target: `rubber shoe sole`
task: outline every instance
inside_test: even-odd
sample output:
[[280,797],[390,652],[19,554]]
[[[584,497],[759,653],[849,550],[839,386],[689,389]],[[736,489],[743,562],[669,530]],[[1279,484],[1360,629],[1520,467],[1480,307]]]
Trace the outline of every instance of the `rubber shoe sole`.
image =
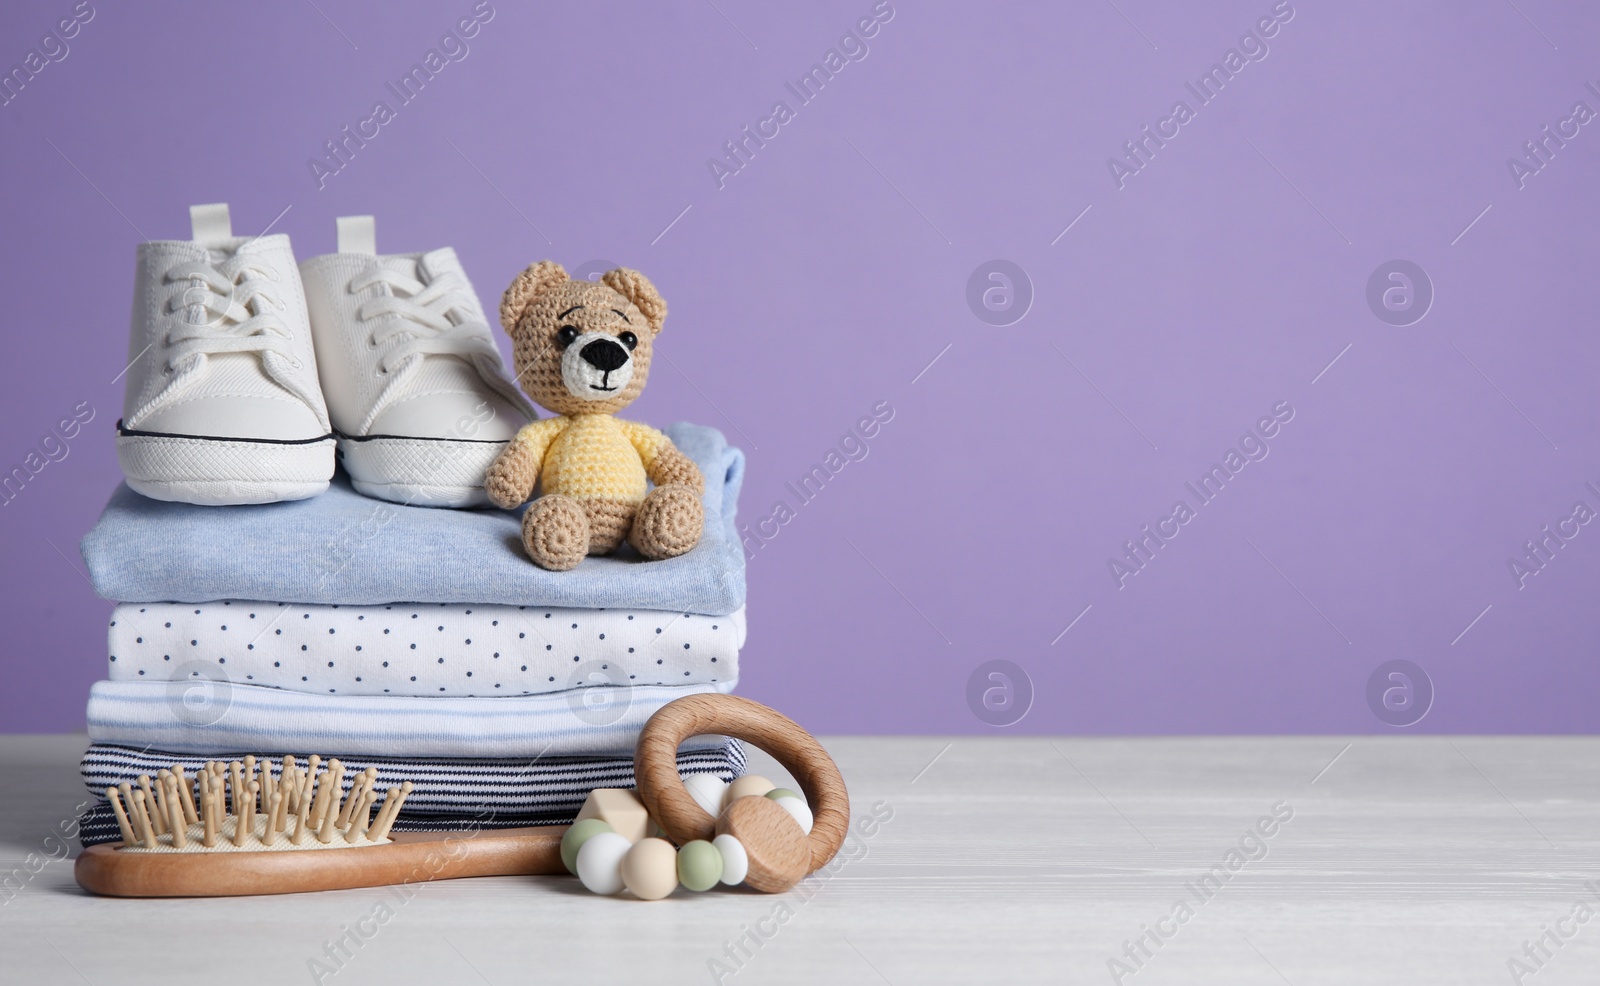
[[335,440],[333,436],[290,442],[166,434],[123,430],[119,421],[117,445],[119,462],[130,488],[153,499],[207,505],[256,504],[303,499],[327,490],[334,471]]
[[362,438],[339,436],[339,458],[357,491],[371,497],[414,506],[459,508],[491,505],[483,485],[488,469],[509,442],[476,440],[435,439],[397,436],[377,436]]

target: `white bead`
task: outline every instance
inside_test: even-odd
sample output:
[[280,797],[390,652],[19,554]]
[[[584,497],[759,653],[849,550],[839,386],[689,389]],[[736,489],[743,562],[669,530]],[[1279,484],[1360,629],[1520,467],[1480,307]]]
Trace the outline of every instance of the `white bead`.
[[739,840],[730,834],[723,834],[715,837],[713,844],[723,858],[723,872],[720,880],[724,885],[735,886],[743,882],[748,872],[748,855]]
[[797,822],[806,835],[810,834],[814,821],[813,814],[805,802],[796,797],[783,796],[772,800],[786,810]]
[[722,807],[724,794],[729,785],[716,776],[708,774],[692,774],[683,780],[685,787],[700,807],[713,817],[718,816]]
[[624,889],[620,870],[622,861],[632,845],[625,837],[614,832],[600,832],[588,839],[579,851],[576,862],[577,875],[584,886],[592,892],[603,895],[613,895]]

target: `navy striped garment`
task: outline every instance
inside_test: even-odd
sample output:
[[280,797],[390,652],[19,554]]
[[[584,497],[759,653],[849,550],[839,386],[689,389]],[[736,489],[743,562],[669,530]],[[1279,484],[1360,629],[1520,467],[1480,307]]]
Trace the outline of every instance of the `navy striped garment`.
[[[632,757],[544,757],[525,760],[339,757],[346,767],[344,788],[348,790],[358,774],[370,767],[376,768],[379,791],[407,780],[415,785],[395,826],[396,831],[453,831],[571,823],[591,789],[635,787]],[[116,819],[104,797],[105,788],[181,764],[191,778],[206,760],[243,760],[244,753],[226,753],[208,757],[94,743],[81,760],[81,772],[88,789],[102,800],[82,818],[79,838],[84,846],[120,840]],[[729,781],[743,773],[746,763],[743,746],[729,738],[715,748],[678,752],[679,774],[707,773]],[[274,774],[281,766],[281,760],[273,758]]]

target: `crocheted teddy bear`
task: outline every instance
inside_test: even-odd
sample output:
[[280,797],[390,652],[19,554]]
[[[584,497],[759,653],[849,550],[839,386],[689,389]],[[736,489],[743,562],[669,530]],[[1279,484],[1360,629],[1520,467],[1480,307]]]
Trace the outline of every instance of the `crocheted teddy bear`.
[[527,501],[538,482],[541,494],[523,514],[522,539],[530,559],[547,570],[572,570],[587,554],[606,554],[626,540],[648,559],[671,558],[691,550],[702,536],[704,479],[696,465],[659,430],[613,416],[642,393],[648,374],[654,342],[666,318],[666,304],[646,276],[626,268],[611,269],[597,281],[574,280],[554,261],[540,261],[519,274],[502,297],[499,319],[513,342],[516,377],[531,399],[557,416],[525,425],[487,470],[486,489],[492,502],[509,510]]

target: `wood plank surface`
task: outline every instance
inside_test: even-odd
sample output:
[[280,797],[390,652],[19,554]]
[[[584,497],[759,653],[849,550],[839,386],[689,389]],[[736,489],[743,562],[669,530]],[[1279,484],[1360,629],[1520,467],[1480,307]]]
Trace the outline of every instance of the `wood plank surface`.
[[[230,974],[261,983],[563,983],[567,982],[912,984],[929,983],[1344,984],[1348,983],[1517,983],[1512,958],[1535,970],[1519,980],[1543,986],[1600,982],[1600,739],[1585,737],[823,738],[850,787],[853,826],[841,860],[782,897],[724,890],[648,903],[590,896],[571,878],[496,878],[284,897],[147,901],[95,899],[75,887],[59,834],[86,795],[76,773],[83,737],[0,737],[0,982],[187,984]],[[1558,927],[1573,932],[1545,957],[1537,967],[1523,945]],[[1149,952],[1136,966],[1124,949],[1148,929],[1170,929]],[[783,774],[758,753],[752,768],[781,781]],[[1597,914],[1584,924],[1569,919],[1582,900]]]

